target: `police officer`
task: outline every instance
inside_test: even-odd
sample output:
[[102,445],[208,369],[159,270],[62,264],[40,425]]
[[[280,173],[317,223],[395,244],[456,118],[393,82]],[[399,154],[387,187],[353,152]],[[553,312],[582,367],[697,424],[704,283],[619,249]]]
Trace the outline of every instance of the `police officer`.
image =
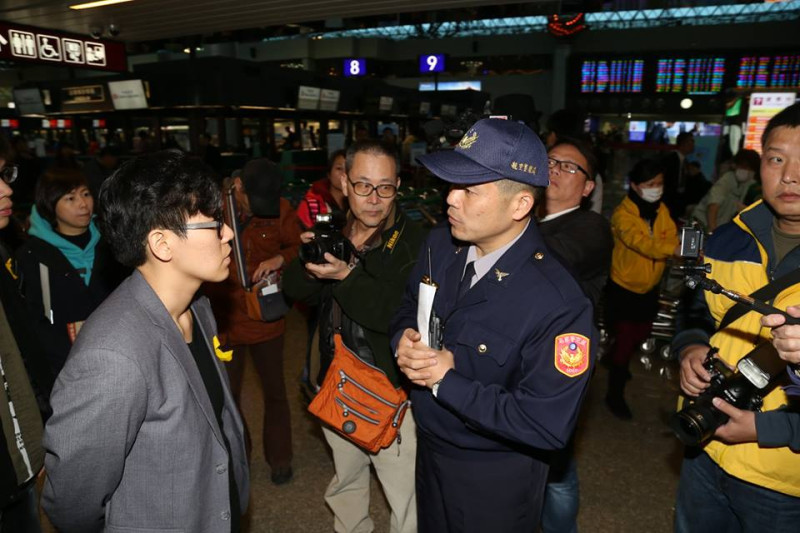
[[[442,151],[420,157],[420,162],[439,177],[453,184],[448,197],[448,223],[432,229],[407,285],[405,298],[390,329],[399,367],[416,386],[411,394],[419,429],[416,480],[419,532],[508,532],[533,531],[538,528],[547,469],[541,450],[562,448],[571,435],[589,379],[594,349],[591,305],[575,281],[548,251],[530,214],[548,184],[548,160],[544,146],[530,129],[512,121],[485,119],[474,124],[453,151]],[[441,339],[421,338],[417,323],[419,283],[426,274],[438,285],[431,312],[443,322]]]

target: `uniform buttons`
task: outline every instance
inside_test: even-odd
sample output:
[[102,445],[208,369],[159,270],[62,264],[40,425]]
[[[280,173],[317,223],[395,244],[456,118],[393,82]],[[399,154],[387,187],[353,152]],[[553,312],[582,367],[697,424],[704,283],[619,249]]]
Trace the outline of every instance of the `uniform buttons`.
[[486,353],[488,351],[488,347],[486,345],[482,343],[483,344],[479,344],[477,348],[478,352],[482,354]]
[[227,470],[225,465],[221,464],[220,464],[216,466],[216,473],[222,475],[220,474],[224,474],[226,471]]
[[221,512],[220,516],[222,520],[226,521],[230,519],[230,512],[228,511],[225,511]]
[[542,260],[544,257],[544,253],[542,252],[537,252],[534,254],[534,258],[537,260]]

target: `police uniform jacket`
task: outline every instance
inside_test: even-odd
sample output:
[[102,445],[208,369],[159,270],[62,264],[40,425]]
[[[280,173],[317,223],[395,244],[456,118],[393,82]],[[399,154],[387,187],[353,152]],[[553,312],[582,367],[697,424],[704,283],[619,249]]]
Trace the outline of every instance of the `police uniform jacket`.
[[[547,249],[536,225],[531,223],[523,235],[467,293],[456,303],[459,282],[465,267],[467,247],[452,240],[448,226],[439,226],[433,230],[423,248],[422,255],[409,279],[403,303],[391,324],[393,349],[406,328],[416,329],[417,298],[419,281],[430,269],[433,281],[439,284],[433,308],[444,321],[443,345],[455,354],[455,367],[446,374],[434,399],[429,389],[417,387],[412,392],[416,420],[422,436],[461,448],[485,451],[505,451],[523,448],[556,449],[564,447],[570,437],[590,377],[594,346],[591,305],[574,279]],[[431,255],[430,266],[427,259],[428,249]]]

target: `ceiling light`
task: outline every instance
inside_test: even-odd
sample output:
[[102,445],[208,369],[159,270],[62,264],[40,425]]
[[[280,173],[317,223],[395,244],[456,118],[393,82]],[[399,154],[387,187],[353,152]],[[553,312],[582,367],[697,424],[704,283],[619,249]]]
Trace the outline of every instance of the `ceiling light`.
[[79,4],[71,5],[69,7],[70,9],[77,10],[88,9],[102,7],[115,4],[123,3],[132,1],[134,0],[96,0],[98,1],[87,2]]
[[685,98],[680,101],[680,107],[683,109],[689,109],[692,107],[693,103],[692,99],[689,98]]

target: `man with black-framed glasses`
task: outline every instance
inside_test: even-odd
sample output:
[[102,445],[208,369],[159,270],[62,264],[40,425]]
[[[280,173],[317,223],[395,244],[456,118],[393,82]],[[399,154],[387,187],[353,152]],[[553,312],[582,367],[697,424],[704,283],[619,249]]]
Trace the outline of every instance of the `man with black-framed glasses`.
[[[319,364],[311,364],[311,379],[317,387],[322,384],[333,356],[333,324],[340,315],[342,342],[363,360],[383,371],[395,387],[400,386],[400,374],[390,347],[388,335],[389,323],[402,298],[407,276],[413,267],[424,236],[423,230],[403,213],[396,203],[399,165],[396,152],[376,141],[365,140],[352,144],[346,154],[346,175],[342,177],[342,189],[348,200],[350,210],[342,234],[353,246],[342,259],[326,253],[324,264],[292,262],[284,273],[284,292],[291,297],[319,307]],[[334,530],[339,533],[354,533],[376,529],[369,515],[370,480],[370,463],[374,467],[391,509],[389,532],[394,533],[411,533],[417,530],[416,503],[414,485],[416,446],[415,421],[409,409],[403,420],[397,441],[375,454],[365,451],[329,428],[323,426],[323,432],[332,452],[336,472],[325,493],[326,501],[334,513]],[[312,231],[300,235],[306,244],[315,237]]]
[[249,472],[245,449],[242,419],[234,401],[222,362],[231,355],[220,348],[216,324],[207,298],[197,295],[202,283],[223,281],[229,275],[232,229],[222,222],[222,198],[212,169],[178,151],[162,151],[129,160],[102,184],[98,201],[100,226],[117,260],[135,271],[87,318],[50,395],[54,413],[46,424],[44,438],[46,478],[42,498],[42,506],[59,531],[142,530],[171,530],[237,533],[249,497]]
[[[550,183],[545,192],[545,201],[540,213],[539,228],[546,244],[576,279],[595,309],[609,275],[613,245],[613,238],[609,223],[605,218],[583,205],[594,189],[597,160],[590,146],[583,141],[562,136],[548,151],[548,162]],[[575,438],[573,434],[566,448],[554,452],[551,458],[542,516],[542,533],[571,533],[577,531],[577,517],[579,506],[578,476],[573,451]]]

